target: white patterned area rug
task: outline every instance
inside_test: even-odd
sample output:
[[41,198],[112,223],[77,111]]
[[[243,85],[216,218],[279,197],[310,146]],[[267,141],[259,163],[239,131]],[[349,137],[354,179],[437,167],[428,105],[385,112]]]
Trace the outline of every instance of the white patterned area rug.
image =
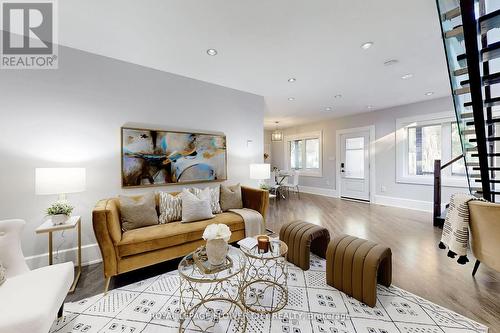
[[[347,332],[360,333],[396,333],[487,332],[489,328],[485,326],[394,286],[387,288],[379,285],[377,307],[371,308],[325,284],[325,260],[311,254],[311,269],[305,272],[290,264],[288,280],[289,300],[285,308],[279,312],[272,315],[249,315],[248,324],[245,332],[266,332],[301,333],[318,332],[341,333]],[[72,332],[91,333],[95,332],[132,333],[166,333],[179,331],[179,323],[175,314],[179,314],[179,278],[177,270],[111,291],[105,296],[101,294],[73,303],[66,303],[64,317],[55,322],[50,332]],[[230,333],[235,330],[231,319],[223,319],[214,327],[216,332]],[[157,315],[169,313],[174,316]],[[216,302],[214,311],[218,311]]]

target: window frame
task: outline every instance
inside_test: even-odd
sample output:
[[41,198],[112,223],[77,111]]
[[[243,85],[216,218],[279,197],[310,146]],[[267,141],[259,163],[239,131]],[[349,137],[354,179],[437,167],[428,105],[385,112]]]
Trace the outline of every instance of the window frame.
[[[396,183],[428,185],[433,185],[434,181],[433,174],[417,175],[410,175],[408,171],[409,163],[408,158],[409,154],[408,137],[408,128],[418,126],[441,125],[441,158],[442,164],[446,163],[452,159],[452,136],[451,124],[457,121],[451,112],[444,112],[440,113],[436,113],[396,119]],[[467,188],[468,184],[466,175],[452,175],[451,166],[442,170],[442,186]]]
[[306,164],[306,144],[305,140],[312,139],[318,139],[319,149],[319,168],[303,169],[294,169],[300,176],[313,177],[322,177],[323,154],[323,150],[322,131],[316,131],[314,132],[303,133],[297,134],[284,136],[284,164],[286,169],[292,170],[291,165],[291,157],[290,142],[298,140],[304,140],[304,150],[302,154],[303,160]]

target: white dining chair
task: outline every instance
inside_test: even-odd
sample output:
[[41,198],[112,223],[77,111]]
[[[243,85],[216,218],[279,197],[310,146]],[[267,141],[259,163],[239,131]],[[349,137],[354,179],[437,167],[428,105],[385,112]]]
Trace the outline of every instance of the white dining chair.
[[[291,188],[297,195],[300,200],[299,181],[299,173],[296,171],[292,171],[290,177],[287,177],[287,185],[286,186],[285,184],[288,194]],[[291,178],[291,183],[288,179],[289,178]]]

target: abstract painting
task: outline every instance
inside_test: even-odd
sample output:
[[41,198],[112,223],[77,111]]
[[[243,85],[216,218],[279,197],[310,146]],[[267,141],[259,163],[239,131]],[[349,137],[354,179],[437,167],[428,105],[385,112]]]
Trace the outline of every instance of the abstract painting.
[[226,138],[224,135],[181,132],[158,130],[128,128],[123,127],[122,132],[122,186],[125,187],[179,184],[227,180],[227,169]]

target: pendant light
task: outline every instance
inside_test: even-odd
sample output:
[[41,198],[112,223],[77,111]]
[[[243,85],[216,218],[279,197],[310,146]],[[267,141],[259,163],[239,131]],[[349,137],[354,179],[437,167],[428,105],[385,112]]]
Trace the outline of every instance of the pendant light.
[[278,126],[279,122],[277,121],[274,123],[276,124],[276,128],[275,131],[272,132],[271,138],[273,142],[278,142],[283,140],[283,135],[282,131],[279,131]]

